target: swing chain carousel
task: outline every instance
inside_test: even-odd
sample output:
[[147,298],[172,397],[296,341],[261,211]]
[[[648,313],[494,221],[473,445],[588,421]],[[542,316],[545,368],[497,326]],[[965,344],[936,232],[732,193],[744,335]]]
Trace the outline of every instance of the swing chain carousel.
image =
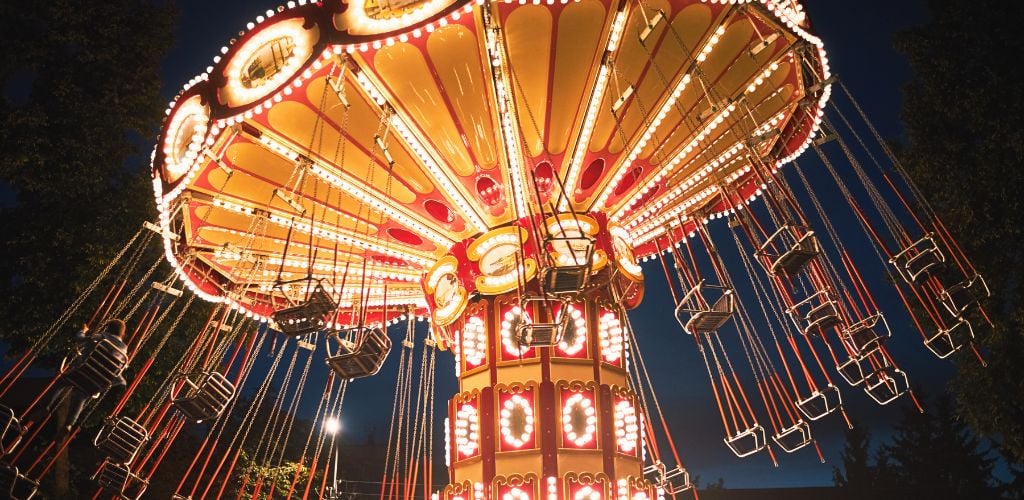
[[[310,482],[270,480],[283,455],[315,352],[324,352],[331,371],[314,418],[319,424],[339,414],[348,382],[379,373],[392,349],[398,351],[398,380],[381,497],[444,499],[661,499],[693,488],[639,348],[647,332],[635,332],[626,313],[644,299],[644,267],[667,280],[679,333],[693,339],[721,417],[724,445],[739,457],[816,448],[810,422],[845,411],[837,377],[882,405],[911,394],[908,379],[886,347],[892,313],[906,316],[892,326],[918,329],[926,347],[941,359],[973,345],[973,326],[985,321],[986,285],[844,85],[831,74],[822,43],[796,0],[719,1],[519,0],[292,1],[250,22],[172,102],[151,163],[159,223],[148,223],[0,382],[4,393],[27,370],[41,347],[88,303],[99,303],[88,324],[123,317],[129,324],[127,364],[116,364],[98,348],[73,358],[58,378],[102,395],[122,370],[133,378],[94,442],[107,457],[97,470],[98,496],[138,498],[184,425],[203,421],[210,427],[174,498],[220,496],[233,473],[246,494],[311,494]],[[43,394],[24,411],[0,407],[3,448],[0,487],[14,498],[29,498],[79,427],[38,450],[40,423],[26,421]],[[133,392],[196,297],[216,305],[191,347],[155,394]],[[435,352],[454,353],[459,386],[443,420],[448,485],[432,485]],[[325,482],[336,442],[312,431],[298,463],[325,475],[315,494],[338,499],[337,485]],[[251,417],[276,377],[285,379],[261,435]],[[141,257],[155,244],[174,270],[162,277]],[[896,291],[903,303],[883,312],[874,296],[880,286]],[[273,364],[250,380],[255,358],[269,342]],[[261,438],[246,467],[238,461],[249,433]],[[234,395],[249,382],[256,403],[243,409]],[[810,148],[821,161],[802,169],[796,160]],[[144,402],[138,415],[122,411],[129,399]],[[871,249],[866,258],[848,249],[851,241]],[[393,347],[388,326],[406,325]],[[416,323],[426,321],[430,335],[417,334]],[[854,224],[832,222],[841,210]],[[229,427],[225,413],[242,419]]]

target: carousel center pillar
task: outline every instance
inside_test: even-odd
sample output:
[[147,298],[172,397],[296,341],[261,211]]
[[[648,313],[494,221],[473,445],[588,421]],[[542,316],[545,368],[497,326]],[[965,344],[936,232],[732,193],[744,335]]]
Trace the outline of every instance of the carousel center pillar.
[[[553,242],[525,220],[460,243],[426,275],[424,286],[438,338],[455,353],[460,392],[450,399],[446,424],[446,453],[450,482],[437,496],[444,499],[569,499],[656,498],[656,489],[643,478],[643,433],[638,396],[629,388],[628,340],[623,327],[625,308],[635,307],[643,296],[642,278],[620,230],[609,229],[600,213],[578,218],[594,248],[584,249],[571,239]],[[581,253],[592,257],[583,288],[571,293],[550,293],[557,279],[547,273]],[[561,227],[559,236],[579,237],[581,232]]]

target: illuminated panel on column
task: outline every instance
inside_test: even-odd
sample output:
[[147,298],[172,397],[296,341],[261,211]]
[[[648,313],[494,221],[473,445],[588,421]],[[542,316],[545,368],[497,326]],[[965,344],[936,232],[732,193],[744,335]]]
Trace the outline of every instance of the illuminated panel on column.
[[603,498],[599,487],[588,485],[583,485],[576,488],[572,496],[573,500],[600,500]]
[[565,307],[565,312],[559,310],[558,314],[569,313],[569,326],[563,338],[559,343],[556,350],[556,355],[562,357],[584,359],[588,357],[587,346],[588,330],[584,313],[585,309],[583,304],[571,304]]
[[616,313],[606,309],[602,309],[600,313],[598,326],[599,344],[601,351],[601,359],[605,362],[619,367],[623,367],[624,339],[622,325]]
[[470,458],[477,456],[480,450],[479,427],[479,416],[475,401],[461,404],[456,414],[454,438],[459,460]]
[[486,364],[487,343],[486,326],[482,318],[475,316],[471,316],[466,319],[465,325],[462,331],[460,352],[465,371],[473,370]]
[[614,423],[617,451],[632,456],[636,456],[640,441],[640,432],[639,421],[636,410],[631,400],[625,397],[620,396],[615,399],[614,418]]
[[528,490],[517,486],[515,487],[510,487],[501,493],[500,498],[502,500],[532,500],[532,493]]
[[562,437],[562,447],[580,449],[597,449],[597,406],[592,390],[574,390],[566,388],[562,390],[561,398],[562,404],[561,415]]
[[500,338],[501,340],[500,361],[517,361],[534,355],[534,349],[528,346],[522,345],[516,340],[517,332],[517,326],[524,322],[530,322],[532,319],[528,311],[524,311],[517,305],[503,307],[501,310]]
[[499,425],[501,436],[500,451],[512,451],[536,448],[535,437],[534,401],[533,390],[524,390],[518,393],[503,393],[500,397]]

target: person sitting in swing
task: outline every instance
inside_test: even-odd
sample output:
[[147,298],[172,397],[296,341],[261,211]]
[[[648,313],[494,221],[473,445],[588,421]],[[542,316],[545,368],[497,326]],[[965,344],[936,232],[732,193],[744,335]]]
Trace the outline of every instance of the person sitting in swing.
[[[69,368],[62,374],[58,384],[45,407],[37,407],[23,428],[27,429],[42,414],[52,414],[66,398],[70,398],[68,415],[63,430],[67,433],[73,428],[89,400],[98,398],[106,391],[127,384],[121,372],[128,361],[127,346],[123,340],[126,327],[121,319],[111,319],[104,323],[99,332],[90,335],[88,325],[84,325],[75,335],[75,353]],[[89,376],[83,372],[92,354],[104,340],[113,346],[113,352],[106,353],[115,365],[103,367],[112,370],[117,374],[110,380],[99,380],[104,386],[98,386],[95,392],[83,388],[83,384],[73,379],[77,376]],[[95,383],[97,378],[91,378],[87,381]]]

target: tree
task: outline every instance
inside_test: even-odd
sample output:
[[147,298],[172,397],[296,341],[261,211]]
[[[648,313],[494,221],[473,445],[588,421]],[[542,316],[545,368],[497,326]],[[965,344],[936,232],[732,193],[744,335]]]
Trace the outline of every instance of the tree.
[[4,320],[3,339],[17,348],[25,345],[49,325],[127,240],[142,221],[154,218],[146,161],[165,104],[160,96],[159,64],[171,44],[175,10],[163,2],[140,0],[84,2],[56,0],[43,2],[4,2],[0,8],[0,32],[4,33],[4,49],[0,57],[0,82],[4,91],[0,104],[0,169],[0,227],[5,243],[0,250],[0,313]]
[[959,499],[987,499],[1000,497],[1002,490],[992,471],[996,462],[987,449],[983,449],[980,441],[955,414],[952,403],[948,397],[941,397],[930,410],[922,413],[911,407],[906,407],[891,442],[880,448],[875,465],[876,474],[875,492],[882,491],[919,496],[930,500]]
[[[43,332],[109,261],[142,222],[155,216],[146,161],[166,103],[160,96],[160,63],[171,45],[176,10],[167,2],[148,0],[118,0],[99,2],[52,1],[38,2],[0,2],[0,29],[4,42],[0,65],[0,231],[5,236],[0,250],[0,314],[5,324],[0,336],[14,354],[20,352]],[[81,468],[70,468],[65,454],[55,467],[56,497],[70,497],[69,478],[92,474],[94,453],[77,441],[68,452],[81,458]],[[62,334],[48,349],[56,351],[71,340]],[[76,317],[70,320],[79,324],[88,318]]]
[[844,432],[845,442],[841,455],[842,469],[833,466],[833,478],[835,486],[843,490],[844,496],[848,498],[865,498],[878,489],[876,470],[870,462],[870,451],[871,441],[870,432],[860,425],[854,425]]
[[958,358],[959,371],[952,385],[959,412],[974,429],[996,440],[1010,461],[1024,462],[1024,309],[1020,299],[1024,254],[1018,242],[1024,234],[1024,204],[1019,192],[1024,183],[1024,86],[1024,68],[1011,58],[1024,49],[1018,20],[1024,18],[1024,4],[1018,2],[930,0],[931,21],[898,37],[897,46],[908,57],[914,76],[906,88],[903,116],[907,138],[900,155],[908,170],[989,284],[995,295],[986,308],[996,327],[990,329],[979,317],[972,320],[989,366],[984,368],[968,355]]

